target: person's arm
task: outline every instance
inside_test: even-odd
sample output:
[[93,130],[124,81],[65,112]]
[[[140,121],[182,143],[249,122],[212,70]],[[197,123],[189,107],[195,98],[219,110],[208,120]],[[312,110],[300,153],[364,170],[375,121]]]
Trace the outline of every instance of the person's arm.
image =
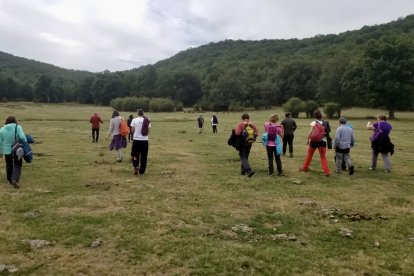
[[293,121],[292,119],[293,123],[293,130],[294,132],[297,128],[297,125],[294,119]]
[[18,124],[17,131],[17,136],[21,142],[23,142],[27,143],[27,139],[25,134],[24,133],[23,128],[19,125]]
[[337,146],[338,146],[341,135],[340,131],[341,133],[340,129],[337,129],[336,134],[335,132],[334,145],[333,145],[335,149]]
[[113,130],[114,126],[114,121],[112,118],[110,121],[108,133],[106,138],[110,138],[109,137]]
[[366,126],[368,130],[375,130],[376,129],[374,125],[375,124],[370,123],[372,122],[367,122],[367,126]]
[[100,123],[104,123],[100,117],[99,118]]

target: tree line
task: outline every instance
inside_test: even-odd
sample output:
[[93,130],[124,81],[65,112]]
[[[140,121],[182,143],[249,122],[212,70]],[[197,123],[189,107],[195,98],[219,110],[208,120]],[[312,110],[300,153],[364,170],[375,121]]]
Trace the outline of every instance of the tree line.
[[308,39],[245,41],[228,40],[216,43],[212,43],[184,51],[168,59],[128,71],[114,72],[106,71],[76,79],[69,79],[42,74],[32,84],[16,81],[12,76],[3,74],[4,70],[0,71],[0,99],[9,100],[21,99],[43,102],[61,102],[70,101],[89,104],[110,105],[114,99],[127,97],[131,98],[168,99],[179,107],[190,107],[207,110],[240,110],[246,107],[263,108],[284,104],[293,97],[305,102],[313,101],[320,105],[335,102],[338,115],[342,109],[352,106],[379,107],[387,109],[392,118],[396,110],[412,110],[414,106],[414,49],[413,45],[414,31],[414,15],[386,24],[368,27],[335,35],[316,36]]

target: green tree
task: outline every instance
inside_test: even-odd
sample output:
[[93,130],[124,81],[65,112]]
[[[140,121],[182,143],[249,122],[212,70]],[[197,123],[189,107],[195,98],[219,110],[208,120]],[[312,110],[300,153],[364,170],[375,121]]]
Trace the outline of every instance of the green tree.
[[346,85],[358,92],[359,98],[370,107],[385,107],[389,112],[389,118],[393,120],[395,110],[401,110],[408,109],[413,107],[414,73],[414,49],[411,41],[387,37],[378,41],[372,40],[366,45],[362,58],[355,63],[348,71],[346,77]]
[[298,118],[299,114],[302,110],[302,103],[300,99],[296,97],[291,97],[284,105],[283,103],[283,108],[284,112],[291,112],[292,117],[294,118]]

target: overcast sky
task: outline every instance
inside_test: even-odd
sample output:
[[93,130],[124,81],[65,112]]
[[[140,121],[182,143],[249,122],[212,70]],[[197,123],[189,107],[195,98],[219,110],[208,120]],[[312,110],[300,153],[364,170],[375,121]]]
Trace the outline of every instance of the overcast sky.
[[127,70],[147,64],[152,64],[189,48],[226,39],[236,39],[251,40],[301,38],[310,37],[320,34],[337,34],[345,31],[358,29],[364,26],[386,23],[414,13],[414,0],[0,0],[0,51],[48,63],[69,69],[76,69],[97,72],[107,69],[111,71]]

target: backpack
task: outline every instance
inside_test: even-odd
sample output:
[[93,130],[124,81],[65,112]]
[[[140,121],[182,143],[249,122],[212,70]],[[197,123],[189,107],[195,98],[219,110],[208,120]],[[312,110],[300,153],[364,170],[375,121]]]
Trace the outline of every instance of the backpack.
[[280,135],[276,135],[275,143],[276,145],[276,153],[279,157],[282,154],[282,150],[283,146],[282,139]]
[[245,123],[245,127],[242,132],[242,136],[244,144],[249,145],[255,142],[256,140],[256,136],[254,132],[253,126],[249,123]]
[[119,131],[120,135],[124,137],[128,136],[129,132],[129,128],[127,123],[122,117],[121,120],[119,127]]
[[310,138],[311,142],[320,142],[323,138],[325,135],[325,128],[322,124],[317,121],[315,121],[315,124],[310,135],[309,136],[309,140]]
[[142,136],[148,136],[149,128],[150,121],[149,118],[148,118],[144,116],[143,119],[144,119],[143,122],[142,129],[141,127],[141,132]]
[[273,125],[270,125],[270,123],[267,131],[268,135],[268,139],[271,140],[275,141],[277,133],[277,126]]
[[31,163],[31,162],[33,158],[33,154],[30,145],[26,142],[22,141],[21,143],[20,139],[17,136],[17,125],[16,123],[15,132],[15,141],[12,145],[11,154],[13,159],[21,160],[23,158],[26,162],[27,163]]

